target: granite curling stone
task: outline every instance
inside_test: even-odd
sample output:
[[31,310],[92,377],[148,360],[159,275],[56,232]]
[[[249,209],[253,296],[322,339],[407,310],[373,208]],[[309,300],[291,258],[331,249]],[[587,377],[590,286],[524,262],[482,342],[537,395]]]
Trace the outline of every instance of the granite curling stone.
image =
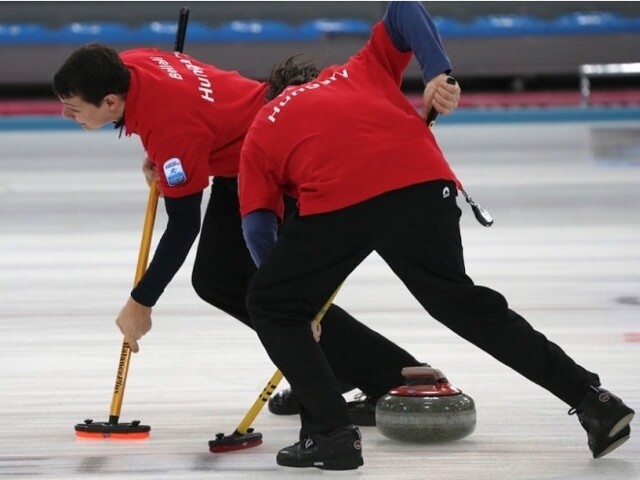
[[476,415],[475,404],[472,398],[450,384],[440,370],[429,367],[407,367],[402,370],[402,374],[406,379],[407,384],[393,389],[386,395],[380,398],[376,406],[376,422],[378,430],[385,436],[391,439],[407,442],[420,443],[434,443],[452,441],[466,437],[474,431],[476,423]]

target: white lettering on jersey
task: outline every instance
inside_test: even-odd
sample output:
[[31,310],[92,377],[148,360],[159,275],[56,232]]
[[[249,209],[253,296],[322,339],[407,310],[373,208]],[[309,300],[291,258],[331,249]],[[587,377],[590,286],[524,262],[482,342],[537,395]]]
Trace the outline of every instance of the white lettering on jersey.
[[318,82],[309,83],[301,87],[291,90],[285,90],[278,98],[282,97],[282,100],[274,105],[272,111],[267,118],[270,122],[275,123],[276,121],[276,116],[280,113],[287,103],[292,100],[292,98],[306,91],[313,90],[330,84],[340,77],[345,78],[349,78],[348,71],[344,68],[341,72],[339,71],[334,72],[329,78]]
[[179,80],[183,80],[183,78],[175,69],[170,63],[161,57],[150,57],[156,63],[159,68],[167,73],[169,77]]
[[205,100],[213,103],[214,101],[212,85],[210,80],[204,71],[205,70],[201,67],[193,64],[190,59],[184,58],[180,58],[178,53],[174,54],[179,58],[181,63],[196,76],[198,80],[200,85],[198,89],[201,93],[200,97]]

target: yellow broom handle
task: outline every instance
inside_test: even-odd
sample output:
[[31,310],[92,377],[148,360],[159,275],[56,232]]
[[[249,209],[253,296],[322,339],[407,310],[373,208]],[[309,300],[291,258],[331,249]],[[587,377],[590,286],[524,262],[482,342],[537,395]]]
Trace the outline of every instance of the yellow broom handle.
[[[145,273],[147,267],[153,232],[159,196],[159,188],[154,180],[150,186],[142,236],[134,280],[134,288]],[[131,355],[130,345],[126,342],[123,342],[118,367],[110,411],[109,423],[116,424],[119,419],[126,382]]]

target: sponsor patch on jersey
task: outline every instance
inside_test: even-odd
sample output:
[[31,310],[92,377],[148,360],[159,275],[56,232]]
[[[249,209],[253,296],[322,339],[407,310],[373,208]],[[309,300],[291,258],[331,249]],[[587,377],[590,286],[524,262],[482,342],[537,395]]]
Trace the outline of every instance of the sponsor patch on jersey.
[[187,179],[180,160],[179,158],[171,158],[164,163],[163,168],[166,179],[169,186],[176,186],[185,183]]

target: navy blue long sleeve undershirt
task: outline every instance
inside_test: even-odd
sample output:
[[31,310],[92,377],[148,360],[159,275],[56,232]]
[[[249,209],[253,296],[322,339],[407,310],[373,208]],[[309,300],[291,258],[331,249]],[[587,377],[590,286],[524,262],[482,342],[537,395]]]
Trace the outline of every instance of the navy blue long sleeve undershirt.
[[254,211],[243,217],[242,222],[243,235],[252,258],[257,267],[261,264],[271,251],[276,242],[278,226],[277,217],[273,211],[262,209]]
[[166,229],[156,248],[153,258],[140,282],[134,287],[131,293],[132,298],[141,304],[150,307],[154,306],[158,299],[184,262],[200,230],[202,191],[189,196],[180,198],[165,198],[164,202],[168,217],[168,221]]
[[397,49],[404,52],[412,51],[420,66],[424,81],[427,82],[439,74],[451,72],[451,64],[442,44],[437,28],[423,5],[419,2],[394,1],[389,3],[383,19],[384,24],[390,37]]

